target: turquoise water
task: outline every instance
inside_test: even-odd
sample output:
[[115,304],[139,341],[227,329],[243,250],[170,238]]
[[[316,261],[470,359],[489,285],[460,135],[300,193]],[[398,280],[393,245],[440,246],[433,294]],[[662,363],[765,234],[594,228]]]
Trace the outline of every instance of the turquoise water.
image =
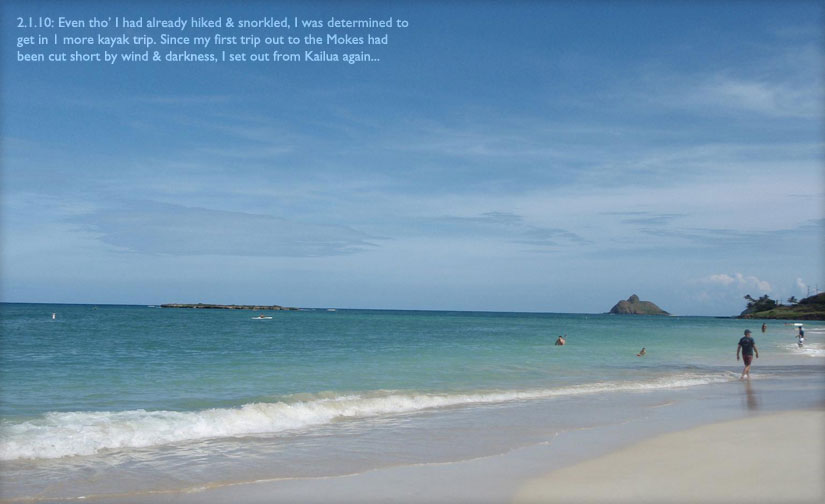
[[[279,477],[277,457],[289,462],[289,475],[303,475],[302,467],[311,473],[321,455],[310,449],[320,437],[330,446],[360,446],[354,439],[381,434],[385,446],[412,421],[442,422],[482,411],[486,422],[494,421],[489,409],[505,405],[578,403],[587,407],[589,398],[736,382],[742,366],[735,359],[736,344],[745,327],[753,329],[761,356],[753,368],[777,371],[783,366],[822,366],[824,325],[806,322],[808,345],[797,347],[793,327],[771,320],[766,334],[752,321],[698,317],[636,317],[600,315],[340,310],[268,312],[272,320],[253,320],[257,312],[118,306],[3,304],[0,349],[0,458],[7,476],[57,480],[80,468],[110,466],[113,458],[142,476],[136,480],[158,482],[158,472],[175,473],[174,484],[203,482],[181,472],[187,456],[231,457],[270,463],[273,470],[258,477]],[[361,456],[374,461],[394,457],[389,448]],[[586,416],[558,416],[559,422],[586,422]],[[567,346],[553,345],[560,334],[567,334]],[[27,495],[33,488],[24,485],[12,492]],[[648,350],[645,358],[635,356],[643,346]],[[463,429],[480,419],[462,420]]]

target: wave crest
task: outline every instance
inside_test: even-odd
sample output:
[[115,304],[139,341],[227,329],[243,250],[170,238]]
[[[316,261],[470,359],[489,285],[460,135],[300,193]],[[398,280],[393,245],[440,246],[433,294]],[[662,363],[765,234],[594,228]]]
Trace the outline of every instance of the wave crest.
[[237,408],[221,408],[187,412],[134,410],[117,412],[51,412],[37,419],[16,423],[4,421],[0,429],[0,460],[55,458],[68,456],[93,455],[105,450],[148,447],[165,444],[218,438],[271,435],[328,424],[337,420],[362,418],[415,412],[429,409],[488,404],[615,391],[638,391],[691,386],[729,381],[736,378],[735,373],[724,372],[709,374],[688,374],[665,377],[643,382],[608,383],[604,382],[548,389],[499,391],[482,391],[470,393],[446,393],[442,394],[389,391],[345,395],[303,394],[280,401],[250,403]]

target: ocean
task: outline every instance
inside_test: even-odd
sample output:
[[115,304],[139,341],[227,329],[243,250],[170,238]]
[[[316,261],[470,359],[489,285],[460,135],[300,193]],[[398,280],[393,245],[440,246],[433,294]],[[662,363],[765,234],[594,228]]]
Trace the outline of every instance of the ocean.
[[[825,323],[805,322],[807,343],[799,348],[792,323],[768,320],[766,333],[760,331],[762,322],[710,317],[655,317],[570,314],[343,310],[272,311],[168,309],[148,306],[0,304],[0,498],[4,501],[42,501],[149,494],[163,495],[252,481],[333,476],[398,465],[446,462],[486,456],[550,440],[569,430],[626,422],[683,396],[709,406],[695,414],[725,418],[726,391],[740,390],[741,365],[735,357],[737,343],[745,328],[752,329],[761,356],[753,364],[752,381],[783,389],[783,383],[811,381],[816,387],[762,398],[762,409],[821,406],[825,358]],[[759,400],[748,395],[741,403],[751,408]],[[558,336],[567,334],[566,346],[553,345]],[[253,319],[262,312],[272,319]]]

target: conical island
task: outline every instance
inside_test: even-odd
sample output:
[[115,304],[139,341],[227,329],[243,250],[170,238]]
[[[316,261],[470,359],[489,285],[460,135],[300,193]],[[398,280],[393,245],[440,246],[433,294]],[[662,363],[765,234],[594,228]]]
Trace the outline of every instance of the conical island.
[[669,313],[663,310],[653,303],[649,301],[641,301],[637,295],[633,294],[626,300],[621,300],[610,310],[609,314],[621,314],[644,315],[669,315]]

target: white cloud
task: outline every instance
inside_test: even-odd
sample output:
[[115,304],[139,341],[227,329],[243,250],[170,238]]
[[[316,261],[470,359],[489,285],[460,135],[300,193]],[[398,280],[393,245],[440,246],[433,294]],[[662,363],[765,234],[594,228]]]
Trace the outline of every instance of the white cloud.
[[821,32],[798,42],[783,40],[766,40],[760,50],[746,60],[737,60],[721,66],[707,65],[695,69],[681,64],[680,68],[657,66],[651,63],[639,70],[638,91],[634,91],[641,101],[651,103],[658,107],[671,108],[705,117],[721,115],[770,119],[821,119],[825,97],[821,70],[823,54],[820,41]]
[[318,257],[357,253],[377,246],[371,241],[378,238],[345,226],[302,222],[266,215],[227,211],[152,202],[127,202],[118,207],[101,209],[87,215],[73,217],[71,221],[81,224],[86,230],[98,233],[101,241],[113,246],[139,253],[179,255],[212,255],[290,257]]
[[800,292],[807,294],[809,286],[800,278],[796,278],[796,284],[799,289]]
[[738,289],[757,289],[758,291],[766,293],[771,292],[772,288],[769,282],[762,280],[755,276],[750,275],[746,276],[741,273],[736,273],[732,276],[725,273],[711,275],[698,280],[701,283],[720,285],[724,287],[728,287],[735,284]]
[[771,285],[766,281],[760,279],[754,276],[749,276],[745,277],[741,274],[737,272],[737,281],[739,285],[745,287],[749,286],[753,286],[764,292],[770,292],[772,289]]
[[730,285],[736,281],[734,278],[729,275],[725,274],[718,274],[707,277],[706,282],[714,284],[720,284],[726,286]]
[[821,97],[815,88],[807,87],[802,88],[786,83],[771,82],[724,77],[717,77],[700,86],[695,101],[710,105],[716,108],[724,108],[752,112],[774,117],[820,117],[817,104],[821,102]]

